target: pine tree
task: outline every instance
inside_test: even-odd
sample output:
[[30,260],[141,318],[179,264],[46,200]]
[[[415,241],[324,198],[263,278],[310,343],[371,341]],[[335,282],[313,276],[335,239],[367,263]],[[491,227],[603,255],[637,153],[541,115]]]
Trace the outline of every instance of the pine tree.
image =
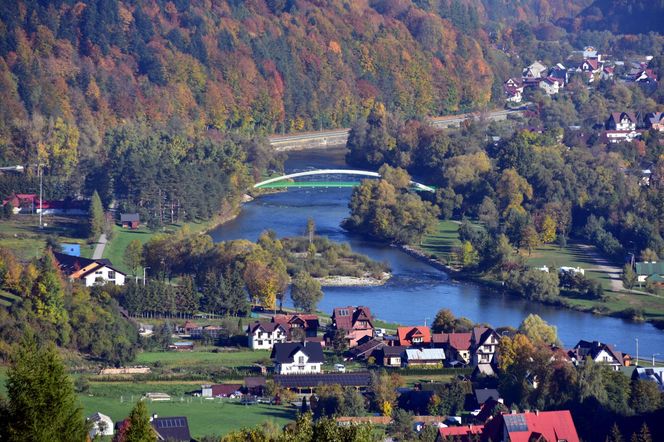
[[82,410],[78,403],[72,382],[66,373],[65,368],[54,346],[42,347],[38,345],[34,336],[29,335],[25,337],[14,356],[6,384],[8,396],[8,440],[45,442],[58,441],[85,441],[87,434],[87,427]]
[[89,220],[89,237],[94,239],[98,237],[103,232],[105,223],[104,218],[104,213],[102,204],[101,200],[97,191],[95,191],[92,196],[90,207]]
[[156,435],[150,424],[150,421],[147,406],[144,401],[139,400],[132,410],[129,416],[129,425],[124,435],[124,442],[152,442],[157,440]]
[[607,436],[606,442],[623,442],[623,438],[619,428],[616,423],[614,423],[611,429],[609,436]]
[[633,433],[631,438],[631,442],[652,442],[653,440],[649,429],[646,423],[644,422],[639,432],[637,433]]

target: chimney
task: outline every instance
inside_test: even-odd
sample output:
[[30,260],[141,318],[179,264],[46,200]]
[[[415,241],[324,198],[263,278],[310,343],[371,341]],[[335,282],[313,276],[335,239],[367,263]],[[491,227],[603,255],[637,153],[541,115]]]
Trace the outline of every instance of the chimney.
[[537,408],[535,411],[536,416],[539,416],[539,411]]

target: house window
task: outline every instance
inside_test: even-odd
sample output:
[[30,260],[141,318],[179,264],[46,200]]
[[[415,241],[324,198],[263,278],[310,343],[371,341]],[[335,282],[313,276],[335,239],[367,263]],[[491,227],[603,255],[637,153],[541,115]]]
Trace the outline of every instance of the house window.
[[95,275],[102,275],[103,273],[100,269],[99,271],[95,271]]
[[298,362],[299,364],[303,364],[305,363],[304,360],[304,356],[299,356],[298,358]]
[[415,343],[420,343],[422,342],[422,338],[420,337],[416,337],[411,340]]
[[258,345],[263,345],[263,341],[261,340],[259,340],[258,343]]
[[108,274],[108,279],[110,280],[114,280],[116,275],[115,271],[109,271]]

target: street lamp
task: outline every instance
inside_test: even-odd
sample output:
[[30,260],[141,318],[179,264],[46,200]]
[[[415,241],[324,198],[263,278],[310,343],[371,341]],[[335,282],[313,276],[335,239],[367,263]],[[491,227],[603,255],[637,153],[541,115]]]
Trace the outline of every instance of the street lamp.
[[147,285],[146,284],[146,270],[152,268],[150,267],[144,267],[143,270],[143,286]]

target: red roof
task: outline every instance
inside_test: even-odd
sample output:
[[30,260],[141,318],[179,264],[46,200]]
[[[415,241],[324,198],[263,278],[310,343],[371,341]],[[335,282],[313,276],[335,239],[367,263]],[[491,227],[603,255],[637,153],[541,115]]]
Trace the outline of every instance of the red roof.
[[531,412],[508,414],[504,414],[490,421],[486,424],[483,436],[495,440],[501,440],[505,431],[511,442],[528,442],[534,438],[540,438],[545,441],[550,442],[556,442],[560,440],[564,440],[568,442],[579,442],[579,438],[572,419],[571,414],[568,410],[559,410],[561,411]]
[[242,389],[243,385],[239,384],[217,384],[211,385],[212,395],[214,397],[224,397],[229,396],[234,393]]
[[439,434],[442,439],[449,438],[459,439],[462,441],[470,440],[470,436],[482,434],[484,427],[483,425],[468,425],[466,426],[454,426],[439,428]]
[[415,326],[413,327],[397,327],[397,334],[401,345],[413,345],[412,339],[416,337],[422,337],[422,343],[431,343],[431,333],[429,327],[421,326]]
[[432,342],[442,344],[449,344],[452,349],[459,350],[469,350],[471,345],[471,338],[472,334],[470,332],[466,333],[436,333],[432,334]]

